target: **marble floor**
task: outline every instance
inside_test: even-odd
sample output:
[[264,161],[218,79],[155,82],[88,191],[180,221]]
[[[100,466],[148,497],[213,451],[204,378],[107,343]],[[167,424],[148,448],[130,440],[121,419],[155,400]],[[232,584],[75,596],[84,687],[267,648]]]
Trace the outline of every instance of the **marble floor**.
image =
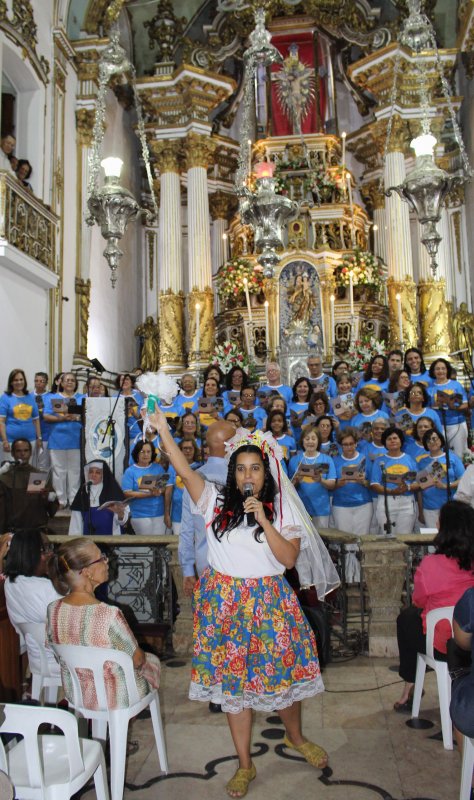
[[[439,713],[434,672],[427,673],[420,717],[434,723],[427,729],[411,729],[405,724],[409,716],[393,712],[392,707],[400,692],[400,680],[394,668],[395,660],[360,657],[330,664],[324,672],[325,693],[304,703],[304,734],[324,746],[329,754],[329,767],[321,773],[282,746],[283,728],[277,715],[255,714],[253,733],[253,754],[258,776],[250,786],[248,797],[257,800],[288,798],[296,800],[454,800],[459,796],[460,758],[456,746],[453,751],[444,751],[441,740]],[[189,663],[172,659],[163,665],[160,695],[170,770],[168,775],[161,774],[149,718],[133,721],[129,738],[139,742],[139,750],[128,759],[124,800],[210,800],[226,797],[224,786],[236,768],[232,744],[224,714],[210,714],[207,705],[187,700]],[[82,800],[94,800],[95,792],[91,789],[83,794]]]

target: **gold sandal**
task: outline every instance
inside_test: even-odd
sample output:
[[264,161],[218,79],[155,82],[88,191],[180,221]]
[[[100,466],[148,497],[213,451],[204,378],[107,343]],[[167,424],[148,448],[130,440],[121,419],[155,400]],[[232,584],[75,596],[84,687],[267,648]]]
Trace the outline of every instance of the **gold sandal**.
[[288,748],[293,749],[299,752],[311,766],[313,766],[319,769],[324,769],[328,763],[328,755],[324,749],[313,742],[307,741],[301,745],[297,746],[290,742],[290,741],[286,735],[282,743]]
[[[244,797],[247,793],[250,782],[256,778],[256,769],[253,763],[249,769],[239,768],[236,771],[234,775],[225,787],[227,792],[231,797],[240,798]],[[232,791],[235,794],[231,794]]]

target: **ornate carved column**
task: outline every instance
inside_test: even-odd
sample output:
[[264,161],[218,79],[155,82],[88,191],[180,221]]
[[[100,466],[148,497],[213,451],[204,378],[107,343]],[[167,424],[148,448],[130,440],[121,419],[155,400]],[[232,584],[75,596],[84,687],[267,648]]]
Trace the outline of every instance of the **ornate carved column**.
[[371,610],[369,622],[369,655],[373,657],[394,657],[398,655],[396,620],[401,608],[401,596],[406,573],[405,554],[407,550],[407,546],[396,541],[389,541],[378,538],[377,541],[367,541],[362,537],[360,543],[360,547],[364,577],[366,582]]
[[[214,327],[210,232],[210,223],[207,176],[207,169],[215,149],[215,144],[209,137],[192,131],[187,137],[185,151],[188,185],[188,262],[190,291],[188,298],[189,350],[189,365],[196,368],[207,363],[214,348]],[[196,303],[200,303],[200,342],[198,351],[196,338],[195,311]]]
[[88,332],[89,309],[90,301],[91,282],[90,279],[83,279],[76,277],[75,280],[76,310],[76,332],[75,343],[74,364],[87,358]]
[[423,352],[426,357],[447,357],[452,348],[449,320],[449,309],[446,300],[446,283],[444,279],[435,280],[431,278],[425,281],[420,281],[418,287],[421,331],[421,340],[423,344]]
[[157,159],[160,172],[160,200],[158,254],[159,321],[160,341],[160,365],[170,371],[182,372],[185,366],[185,342],[183,276],[182,257],[182,237],[180,169],[181,140],[163,140],[152,143],[152,149]]

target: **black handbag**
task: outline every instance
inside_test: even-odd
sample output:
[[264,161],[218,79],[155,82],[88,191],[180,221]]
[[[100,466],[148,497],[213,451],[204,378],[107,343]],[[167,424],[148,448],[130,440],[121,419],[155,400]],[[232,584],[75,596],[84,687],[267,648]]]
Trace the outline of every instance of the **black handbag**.
[[452,680],[470,674],[472,663],[471,651],[464,650],[457,644],[453,637],[447,640],[447,661],[449,674]]

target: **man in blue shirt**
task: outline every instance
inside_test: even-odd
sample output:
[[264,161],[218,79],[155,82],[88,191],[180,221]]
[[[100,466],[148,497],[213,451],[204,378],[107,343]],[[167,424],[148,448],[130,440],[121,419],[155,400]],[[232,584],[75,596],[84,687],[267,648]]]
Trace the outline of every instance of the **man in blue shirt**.
[[[207,565],[207,551],[206,532],[204,520],[201,515],[192,515],[190,508],[190,498],[188,492],[185,488],[183,495],[181,526],[179,538],[178,554],[183,576],[183,591],[186,596],[191,596],[196,580],[196,571],[199,577]],[[207,461],[197,472],[207,480],[220,485],[225,485],[227,473],[227,462],[225,458],[225,442],[235,436],[235,427],[226,421],[218,421],[209,426],[206,436],[206,443],[209,449],[209,457]]]
[[307,363],[310,381],[313,386],[322,390],[331,398],[337,397],[338,393],[336,384],[333,378],[327,375],[323,372],[323,364],[321,355],[317,354],[307,356]]

